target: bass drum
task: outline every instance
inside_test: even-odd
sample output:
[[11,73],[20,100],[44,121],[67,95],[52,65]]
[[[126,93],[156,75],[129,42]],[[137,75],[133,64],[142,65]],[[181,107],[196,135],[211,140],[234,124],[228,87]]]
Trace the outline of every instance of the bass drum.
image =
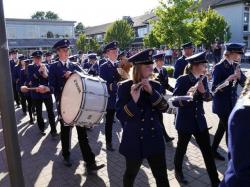
[[106,111],[107,104],[108,98],[108,93],[106,85],[106,82],[102,79],[98,77],[94,77],[77,72],[72,74],[67,81],[63,89],[61,98],[60,105],[61,116],[66,125],[72,126],[76,125],[77,126],[92,127],[95,125],[99,124],[103,117]]

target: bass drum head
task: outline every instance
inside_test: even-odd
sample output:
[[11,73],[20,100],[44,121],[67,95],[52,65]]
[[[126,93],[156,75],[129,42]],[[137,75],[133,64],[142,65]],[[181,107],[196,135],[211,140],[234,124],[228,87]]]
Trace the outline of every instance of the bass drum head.
[[60,106],[61,114],[61,115],[63,119],[66,124],[70,124],[74,121],[78,114],[80,110],[83,98],[83,87],[81,77],[79,74],[75,73],[70,76],[65,85],[62,93]]

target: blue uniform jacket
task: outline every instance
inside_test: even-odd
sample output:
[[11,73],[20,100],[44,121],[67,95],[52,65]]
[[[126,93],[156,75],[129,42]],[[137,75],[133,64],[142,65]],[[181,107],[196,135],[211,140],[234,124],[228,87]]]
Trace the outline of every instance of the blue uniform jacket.
[[[235,86],[233,86],[233,82],[230,82],[229,86],[226,87],[217,92],[213,98],[213,102],[212,107],[213,112],[219,116],[228,117],[230,114],[236,102],[238,97],[237,92],[237,87],[239,83],[243,87],[246,79],[245,75],[241,72],[241,79],[236,82]],[[212,82],[212,91],[214,91],[218,85],[222,84],[231,74],[234,74],[234,70],[236,66],[236,62],[232,67],[227,60],[225,60],[215,66],[212,75],[213,79]]]
[[188,63],[185,59],[186,57],[184,56],[182,56],[178,59],[177,60],[174,66],[174,78],[176,79],[182,75],[183,75],[185,68],[186,67]]
[[[29,84],[28,70],[24,69],[21,69],[20,76],[20,86],[25,86],[30,87]],[[30,92],[26,92],[28,93],[22,93],[26,96],[30,96],[31,95]]]
[[21,88],[20,81],[20,73],[22,68],[21,65],[15,65],[13,72],[13,82],[14,80],[16,84],[16,88],[15,88],[19,93],[20,91],[20,86]]
[[108,102],[107,109],[115,109],[116,98],[117,94],[117,83],[118,83],[120,79],[120,75],[118,73],[117,68],[117,64],[115,63],[114,67],[110,61],[107,62],[106,62],[100,66],[100,77],[106,81],[107,89],[108,89],[109,97]]
[[92,64],[88,62],[83,65],[83,69],[87,69],[88,74],[95,76],[98,76],[99,74],[99,65],[97,63],[93,64]]
[[[250,137],[250,105],[244,107],[244,99],[239,99],[231,114],[229,118],[228,133],[229,137],[228,148],[231,158],[229,161],[227,171],[225,172],[224,179],[219,187],[250,187],[250,151],[249,147]],[[250,99],[245,98],[246,101]]]
[[49,86],[52,93],[54,93],[56,100],[59,101],[61,96],[61,93],[65,84],[67,80],[67,79],[64,78],[64,75],[66,71],[71,71],[72,73],[76,71],[81,71],[79,67],[75,64],[71,63],[73,62],[68,62],[68,65],[66,66],[63,65],[62,62],[58,61],[54,63],[50,66],[49,77]]
[[[38,69],[39,71],[40,66],[39,66],[35,64],[30,64],[28,67],[28,74],[30,85],[30,87],[37,87],[41,85],[48,86],[48,78],[44,78],[39,72]],[[34,91],[32,91],[31,94],[32,99],[42,99],[50,97],[50,92],[42,94],[43,93],[38,93]]]
[[10,60],[9,62],[10,64],[11,76],[13,82],[14,80],[14,68],[16,64],[14,60]]
[[[199,93],[198,90],[194,96],[193,101],[177,101],[173,102],[174,107],[178,107],[177,111],[176,122],[176,129],[184,133],[194,133],[201,132],[208,127],[207,126],[206,120],[204,114],[205,114],[203,106],[203,101],[210,101],[212,98],[211,94],[209,91],[207,80],[205,77],[203,80],[203,84],[206,90],[207,91],[203,94]],[[197,83],[198,80],[194,77],[192,73],[189,73],[191,74],[184,75],[178,78],[176,84],[173,95],[176,96],[182,96],[186,95],[188,90]]]
[[166,71],[166,67],[162,67],[162,70],[159,72],[157,68],[154,68],[154,73],[159,73],[159,74],[156,78],[157,81],[159,81],[162,87],[162,91],[164,95],[166,93],[166,89],[170,91],[171,92],[173,92],[174,88],[169,85],[168,74],[167,69]]
[[123,126],[123,132],[122,139],[119,150],[122,155],[129,159],[138,160],[157,154],[164,153],[165,149],[162,131],[161,122],[159,118],[159,114],[161,111],[156,107],[161,99],[162,97],[160,93],[161,87],[159,83],[155,81],[150,81],[151,85],[153,89],[153,94],[151,95],[144,91],[141,92],[141,95],[137,103],[134,102],[130,93],[133,82],[132,80],[128,80],[121,83],[118,90],[118,100],[116,106],[117,117],[121,122]]

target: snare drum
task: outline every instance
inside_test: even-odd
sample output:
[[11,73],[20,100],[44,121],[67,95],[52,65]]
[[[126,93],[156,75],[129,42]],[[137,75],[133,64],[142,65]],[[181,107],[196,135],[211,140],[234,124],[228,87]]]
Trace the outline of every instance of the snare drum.
[[108,98],[108,93],[106,85],[106,82],[102,79],[98,77],[94,77],[77,72],[72,74],[67,81],[63,89],[61,98],[60,105],[61,116],[66,125],[74,126],[75,125],[77,126],[92,127],[100,122],[104,115],[106,110]]

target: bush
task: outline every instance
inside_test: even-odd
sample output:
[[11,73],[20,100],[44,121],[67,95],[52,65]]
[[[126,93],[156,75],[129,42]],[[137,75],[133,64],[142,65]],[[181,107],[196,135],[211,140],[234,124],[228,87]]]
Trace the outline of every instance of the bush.
[[173,77],[174,69],[174,67],[168,66],[167,65],[166,69],[169,77]]

